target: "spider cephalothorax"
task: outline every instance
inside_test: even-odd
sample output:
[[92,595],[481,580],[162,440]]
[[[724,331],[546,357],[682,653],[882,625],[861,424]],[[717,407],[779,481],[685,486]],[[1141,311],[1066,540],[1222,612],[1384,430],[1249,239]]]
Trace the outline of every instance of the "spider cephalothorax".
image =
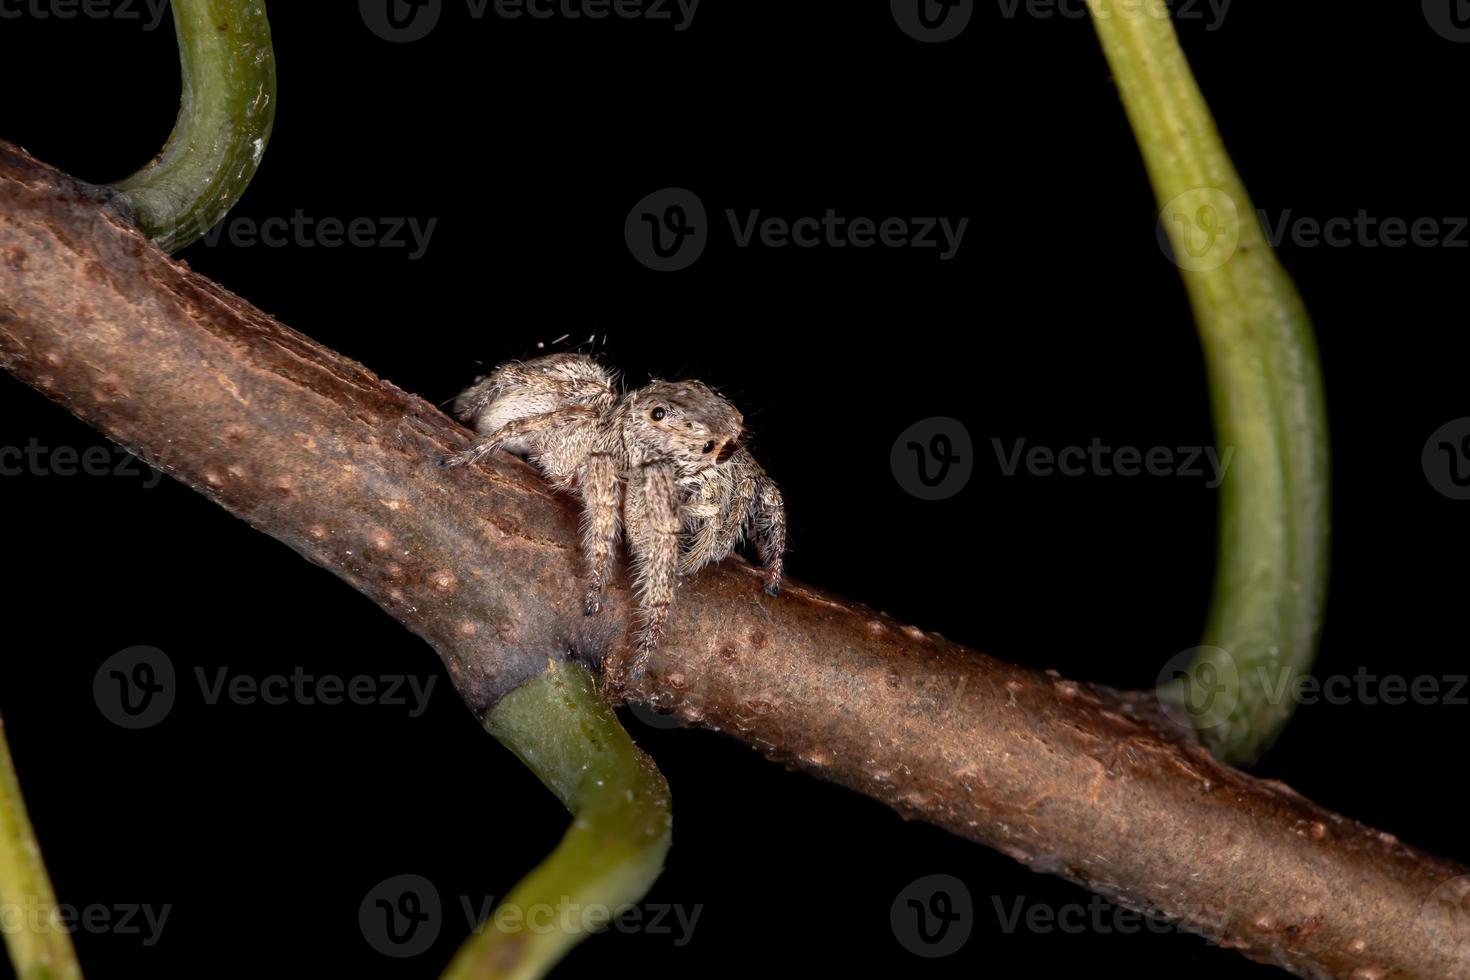
[[779,593],[785,538],[785,513],[780,491],[740,442],[744,417],[730,402],[699,381],[659,381],[619,396],[615,376],[590,356],[564,353],[503,365],[460,395],[454,407],[464,421],[472,421],[484,438],[468,450],[444,458],[443,465],[463,465],[502,447],[531,459],[554,485],[576,492],[583,498],[582,549],[588,572],[583,611],[596,613],[611,573],[620,529],[626,527],[639,612],[637,641],[640,662],[658,642],[679,577],[725,557],[747,538],[754,541],[763,564],[768,594]]
[[644,461],[670,463],[677,468],[682,478],[727,460],[738,447],[743,427],[743,416],[730,402],[700,381],[672,382],[657,380],[625,396],[617,410],[624,416],[619,424],[630,452]]

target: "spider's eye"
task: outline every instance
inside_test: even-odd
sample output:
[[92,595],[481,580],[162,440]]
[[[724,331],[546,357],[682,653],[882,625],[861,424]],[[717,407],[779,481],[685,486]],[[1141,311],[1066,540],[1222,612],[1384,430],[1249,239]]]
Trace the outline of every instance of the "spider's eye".
[[712,439],[704,445],[702,452],[706,454],[712,453],[715,447],[715,443]]
[[654,409],[651,413],[651,418],[655,421],[659,421],[665,418],[666,412],[664,408],[660,407]]

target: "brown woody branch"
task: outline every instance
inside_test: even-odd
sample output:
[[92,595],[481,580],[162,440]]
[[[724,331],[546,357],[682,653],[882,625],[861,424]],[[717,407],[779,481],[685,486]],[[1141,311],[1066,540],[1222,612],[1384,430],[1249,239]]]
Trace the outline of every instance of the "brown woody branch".
[[467,443],[470,434],[429,405],[278,322],[149,246],[101,191],[68,178],[0,142],[0,361],[6,368],[143,458],[347,581],[435,647],[465,701],[478,714],[560,655],[609,664],[605,685],[612,696],[642,699],[690,724],[728,732],[769,756],[1012,855],[1035,870],[1061,874],[1127,906],[1161,914],[1244,954],[1312,977],[1470,976],[1470,872],[1312,804],[1288,788],[1224,767],[1155,711],[1149,700],[995,661],[836,596],[793,583],[778,600],[763,596],[755,571],[731,561],[686,584],[647,677],[632,684],[617,671],[629,598],[620,580],[601,616],[585,618],[580,611],[574,508],[517,461],[501,456],[479,467],[445,471],[432,458]]

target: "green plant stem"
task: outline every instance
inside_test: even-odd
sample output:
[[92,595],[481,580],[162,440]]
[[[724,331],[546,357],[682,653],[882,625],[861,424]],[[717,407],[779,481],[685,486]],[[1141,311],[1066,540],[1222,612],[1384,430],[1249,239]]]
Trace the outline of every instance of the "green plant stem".
[[164,150],[149,166],[117,184],[143,231],[166,251],[176,251],[201,237],[235,205],[254,175],[270,138],[276,102],[276,72],[270,30],[263,0],[172,0],[182,71],[182,101],[177,123]]
[[0,722],[0,909],[8,913],[0,924],[16,975],[21,980],[78,980],[82,976],[69,935],[57,916],[57,903],[26,811],[1,721]]
[[1142,152],[1195,315],[1207,364],[1217,442],[1234,456],[1222,482],[1217,577],[1202,648],[1193,663],[1186,706],[1199,718],[1219,708],[1218,697],[1234,707],[1220,724],[1200,725],[1215,754],[1235,764],[1250,764],[1268,748],[1290,717],[1293,685],[1310,670],[1316,648],[1326,590],[1329,513],[1328,438],[1320,370],[1310,322],[1294,286],[1274,256],[1181,49],[1164,4],[1089,0],[1095,24]]
[[593,677],[579,664],[552,661],[545,673],[507,695],[483,719],[487,730],[511,749],[572,812],[574,821],[555,851],[527,875],[463,946],[444,975],[447,980],[541,977],[593,928],[606,928],[610,920],[594,918],[600,910],[614,911],[641,899],[659,874],[671,840],[671,809],[667,784],[650,759],[634,745],[609,706],[599,697]]

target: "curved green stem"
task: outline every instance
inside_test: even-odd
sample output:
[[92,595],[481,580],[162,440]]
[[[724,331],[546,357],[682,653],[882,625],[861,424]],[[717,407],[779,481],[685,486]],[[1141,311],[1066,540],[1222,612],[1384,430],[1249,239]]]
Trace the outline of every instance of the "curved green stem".
[[57,915],[57,903],[24,804],[3,729],[0,720],[0,925],[18,980],[80,980],[82,975],[69,935]]
[[545,673],[507,695],[483,719],[487,730],[506,745],[572,810],[573,823],[554,852],[527,875],[463,946],[444,975],[445,980],[474,980],[542,977],[569,949],[595,930],[607,928],[615,911],[642,898],[658,875],[671,841],[671,810],[667,784],[650,759],[634,745],[610,707],[598,695],[593,677],[578,664],[552,662]]
[[166,251],[176,251],[201,237],[231,209],[254,176],[271,133],[276,99],[275,63],[264,0],[171,0],[180,49],[183,86],[181,108],[175,128],[160,156],[138,173],[117,184],[143,231]]
[[1294,689],[1314,660],[1326,591],[1329,479],[1327,428],[1319,365],[1310,322],[1294,286],[1274,256],[1248,196],[1228,156],[1161,0],[1089,0],[1093,19],[1147,165],[1176,263],[1181,267],[1207,360],[1215,427],[1222,453],[1235,450],[1222,485],[1217,576],[1204,644],[1190,669],[1190,683],[1164,692],[1182,698],[1216,754],[1236,764],[1249,764],[1267,749],[1291,716]]

